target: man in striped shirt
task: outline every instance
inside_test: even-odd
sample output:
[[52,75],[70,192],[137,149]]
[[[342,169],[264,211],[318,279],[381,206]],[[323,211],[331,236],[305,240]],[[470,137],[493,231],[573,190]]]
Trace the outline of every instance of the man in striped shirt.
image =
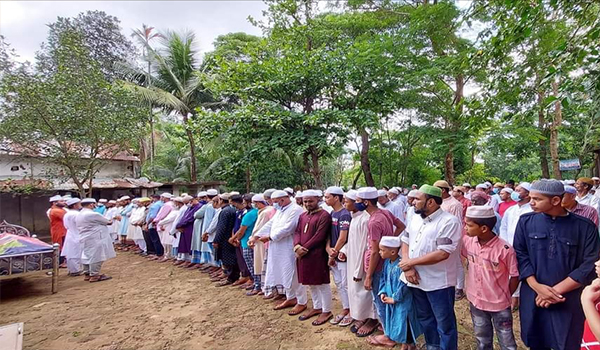
[[565,186],[565,193],[563,197],[562,204],[563,208],[564,208],[570,212],[581,216],[591,220],[598,228],[599,225],[599,214],[595,208],[591,206],[577,202],[576,198],[577,192],[576,188],[572,186]]

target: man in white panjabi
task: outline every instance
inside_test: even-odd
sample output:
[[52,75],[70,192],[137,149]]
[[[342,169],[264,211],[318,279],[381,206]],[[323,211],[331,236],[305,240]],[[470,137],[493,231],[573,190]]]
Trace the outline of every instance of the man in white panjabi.
[[348,235],[348,241],[341,251],[346,255],[347,261],[346,265],[347,271],[348,294],[350,306],[350,316],[356,321],[352,327],[356,329],[356,334],[362,337],[371,333],[377,328],[378,324],[377,318],[373,304],[372,292],[364,288],[364,255],[367,249],[368,241],[368,225],[370,214],[366,211],[360,210],[355,206],[357,190],[350,190],[345,195],[345,199],[344,203],[345,207],[352,215]]
[[290,199],[290,195],[286,191],[277,190],[270,196],[277,211],[271,220],[266,223],[260,231],[256,234],[263,243],[269,242],[266,277],[266,285],[270,286],[283,285],[286,296],[286,300],[273,308],[279,310],[292,307],[291,314],[297,313],[298,310],[305,310],[308,299],[305,287],[298,283],[298,279],[296,265],[296,259],[293,247],[293,236],[300,216],[303,212],[303,209]]
[[158,220],[157,226],[160,238],[161,244],[163,245],[165,252],[163,259],[159,260],[159,262],[165,262],[169,260],[173,257],[172,247],[173,245],[174,237],[170,234],[174,228],[175,222],[181,216],[180,210],[183,205],[183,199],[180,197],[173,197],[170,201],[172,208],[169,212],[166,217],[159,221]]
[[100,273],[103,262],[116,256],[113,246],[112,240],[107,228],[112,222],[99,213],[93,211],[96,204],[96,200],[92,198],[87,198],[81,201],[82,209],[76,219],[76,226],[79,232],[83,253],[82,258],[84,274],[84,280],[91,282],[101,282],[112,278]]
[[63,223],[67,231],[61,255],[62,256],[66,257],[67,262],[68,276],[78,276],[83,273],[81,265],[82,248],[80,241],[80,236],[76,224],[76,219],[81,209],[80,198],[70,198],[66,203],[68,208],[66,213],[63,218]]
[[[119,226],[118,219],[116,219],[120,214],[121,208],[117,207],[117,201],[113,200],[109,200],[106,205],[106,210],[104,214],[104,217],[114,222],[110,225],[108,227],[113,241],[118,242],[118,233],[117,231]],[[117,222],[115,223],[115,219]]]

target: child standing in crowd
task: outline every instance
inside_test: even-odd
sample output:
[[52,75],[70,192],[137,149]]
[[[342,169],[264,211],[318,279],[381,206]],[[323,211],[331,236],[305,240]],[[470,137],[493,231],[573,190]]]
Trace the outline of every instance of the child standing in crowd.
[[383,273],[380,281],[378,294],[385,306],[383,314],[382,324],[384,329],[384,335],[371,336],[367,338],[368,342],[372,345],[390,347],[394,347],[397,343],[401,344],[400,350],[411,350],[416,349],[415,344],[415,339],[422,334],[413,304],[412,293],[405,283],[400,280],[400,275],[402,271],[399,266],[399,253],[401,242],[399,237],[385,236],[381,238],[379,246],[379,254],[384,261]]
[[467,275],[466,294],[470,304],[470,310],[474,327],[474,332],[478,345],[477,350],[493,350],[493,337],[495,329],[502,350],[517,350],[513,329],[511,306],[511,297],[519,284],[516,254],[513,248],[505,241],[498,237],[493,228],[496,224],[497,217],[492,207],[488,206],[472,206],[467,209],[465,221],[467,237],[463,238],[462,256],[467,259],[468,274]]

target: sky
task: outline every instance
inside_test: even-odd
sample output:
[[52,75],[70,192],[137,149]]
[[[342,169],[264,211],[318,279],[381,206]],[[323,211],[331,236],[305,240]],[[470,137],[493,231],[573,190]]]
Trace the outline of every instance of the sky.
[[47,36],[47,24],[54,22],[58,16],[65,17],[75,17],[81,12],[92,10],[101,10],[120,19],[122,32],[129,37],[132,29],[141,27],[143,23],[154,27],[159,30],[191,30],[196,34],[197,44],[201,54],[211,50],[213,41],[217,36],[233,32],[244,32],[260,36],[261,31],[248,22],[248,15],[258,19],[262,19],[262,11],[267,8],[261,0],[233,1],[127,1],[115,0],[113,1],[0,1],[0,33],[20,57],[20,61],[28,60],[33,62],[36,52]]

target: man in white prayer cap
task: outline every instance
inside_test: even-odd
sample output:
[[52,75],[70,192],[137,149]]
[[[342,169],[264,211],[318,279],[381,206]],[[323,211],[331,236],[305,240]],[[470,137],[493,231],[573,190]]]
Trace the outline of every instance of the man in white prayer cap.
[[95,198],[86,198],[81,201],[82,209],[76,219],[76,226],[79,233],[83,252],[82,263],[83,261],[84,280],[91,282],[98,282],[111,279],[112,278],[101,273],[101,267],[104,261],[116,257],[111,238],[107,228],[112,222],[93,210],[96,204]]
[[290,314],[297,314],[306,309],[307,299],[305,287],[299,284],[296,268],[296,258],[293,248],[293,236],[300,216],[303,212],[303,209],[295,203],[291,201],[290,196],[287,192],[279,190],[272,193],[271,198],[277,211],[273,218],[264,225],[256,234],[263,243],[269,243],[266,277],[265,285],[273,287],[279,285],[283,285],[287,299],[273,309],[278,310],[293,307]]
[[301,191],[297,191],[295,196],[294,198],[296,202],[297,205],[302,206],[303,206],[303,193]]
[[392,214],[403,222],[405,221],[404,208],[404,203],[398,204],[390,200],[388,196],[388,191],[383,189],[379,189],[378,192],[378,208],[383,209],[390,211]]
[[102,198],[98,200],[98,203],[94,211],[101,214],[102,215],[104,215],[107,209],[106,207],[106,203],[109,201],[106,199]]
[[328,264],[330,267],[342,305],[342,312],[332,319],[330,323],[345,327],[349,325],[353,322],[352,317],[349,315],[350,307],[348,298],[346,256],[340,251],[348,241],[348,231],[352,218],[350,212],[343,207],[344,197],[344,192],[340,187],[332,186],[325,191],[325,203],[332,208],[331,215],[331,228],[326,247],[329,258]]
[[81,209],[80,198],[72,198],[66,201],[67,207],[67,211],[63,218],[63,222],[66,229],[67,230],[63,248],[60,255],[66,258],[68,272],[68,276],[78,276],[83,273],[81,265],[82,248],[80,241],[80,236],[76,226],[76,219]]

